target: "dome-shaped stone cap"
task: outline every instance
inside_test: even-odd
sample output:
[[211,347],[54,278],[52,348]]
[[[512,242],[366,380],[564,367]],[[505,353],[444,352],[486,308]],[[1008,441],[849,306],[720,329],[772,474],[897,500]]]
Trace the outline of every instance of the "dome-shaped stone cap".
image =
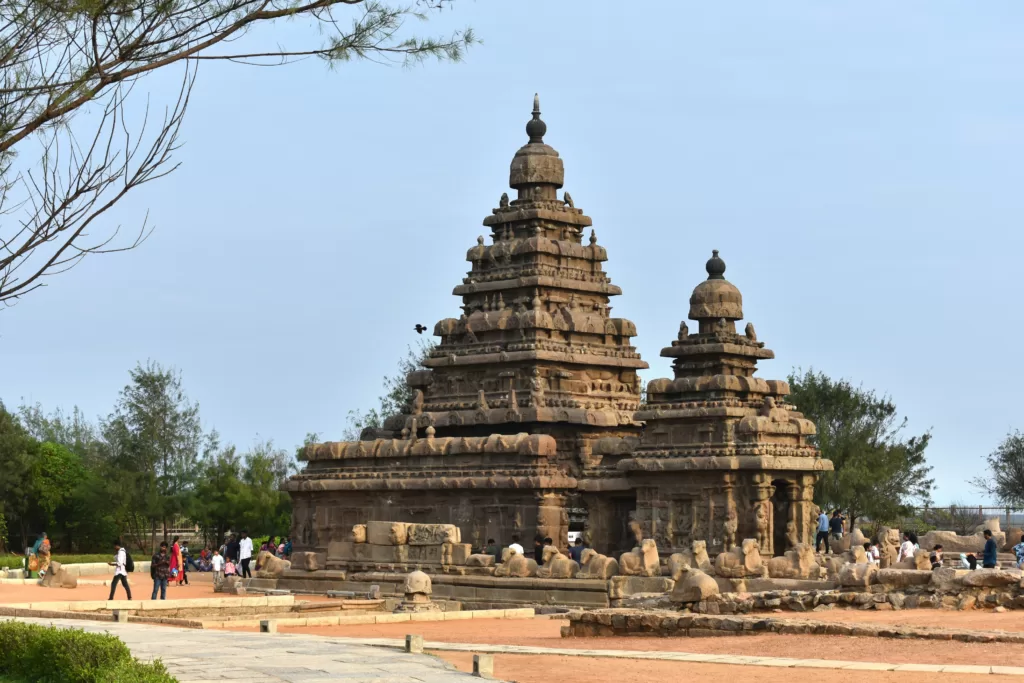
[[543,142],[543,136],[546,132],[547,126],[540,117],[539,97],[535,94],[532,116],[526,127],[529,138],[529,142],[517,151],[510,166],[510,186],[517,189],[523,186],[546,184],[562,187],[564,180],[564,167],[557,151]]
[[708,279],[698,285],[693,291],[690,300],[689,318],[693,320],[715,320],[723,318],[727,320],[739,320],[743,318],[741,293],[732,283],[724,279],[725,263],[719,256],[718,250],[714,250],[712,257],[706,264]]
[[407,575],[405,580],[404,589],[404,594],[416,594],[416,593],[428,595],[432,594],[432,582],[429,576],[424,571],[416,570]]

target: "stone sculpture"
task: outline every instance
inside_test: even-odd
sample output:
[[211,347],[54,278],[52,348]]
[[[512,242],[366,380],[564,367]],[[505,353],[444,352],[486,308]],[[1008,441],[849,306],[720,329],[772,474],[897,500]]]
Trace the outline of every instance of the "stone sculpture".
[[787,550],[796,548],[800,543],[798,534],[796,528],[796,524],[791,521],[786,523],[786,536]]
[[712,574],[714,569],[706,550],[706,541],[701,540],[697,540],[692,543],[691,550],[673,554],[669,557],[668,564],[669,576],[676,580],[684,569],[689,568],[698,569],[706,574]]
[[915,551],[913,557],[893,563],[891,567],[897,569],[931,570],[930,552],[922,548]]
[[501,209],[505,209],[509,207],[509,198],[507,193],[502,193],[500,199],[499,206]]
[[471,567],[494,567],[496,563],[494,555],[488,554],[472,554],[467,559],[466,566]]
[[581,555],[581,565],[580,570],[576,573],[576,578],[585,579],[598,579],[607,580],[619,574],[619,566],[617,560],[613,557],[609,557],[598,553],[591,548],[585,548]]
[[367,543],[367,528],[365,524],[357,524],[352,527],[351,536],[352,543]]
[[619,570],[621,575],[628,576],[640,576],[651,577],[661,575],[660,562],[656,542],[652,539],[645,539],[640,543],[640,547],[621,555],[619,559]]
[[575,208],[571,196],[568,192],[564,192],[563,195],[564,200],[564,204],[570,208]]
[[254,573],[257,578],[281,578],[287,570],[291,569],[291,562],[277,557],[268,551],[260,551],[257,557],[257,565],[260,569]]
[[39,581],[40,586],[52,588],[76,588],[78,583],[78,577],[70,575],[60,562],[55,561],[51,561],[43,576]]
[[768,517],[767,504],[764,502],[757,502],[754,507],[754,519],[755,539],[758,545],[759,550],[767,550],[769,546],[768,543],[769,539],[768,530]]
[[880,558],[879,567],[883,569],[890,567],[896,563],[899,552],[901,535],[898,529],[883,527],[878,532]]
[[877,572],[879,571],[878,566],[872,563],[864,564],[844,564],[838,574],[838,580],[841,586],[846,587],[866,587],[870,585],[874,582]]
[[544,548],[542,556],[543,558],[543,565],[539,567],[536,574],[538,578],[568,579],[576,577],[580,568],[578,563],[559,552],[557,548],[549,545]]
[[819,579],[821,570],[816,561],[814,548],[806,544],[799,543],[791,550],[786,551],[784,555],[779,557],[774,557],[768,560],[767,567],[768,575],[772,578],[797,579]]
[[715,566],[715,572],[717,576],[725,578],[767,577],[767,571],[762,562],[759,543],[756,539],[744,539],[739,549],[721,553],[716,557]]
[[736,544],[736,536],[738,529],[738,517],[734,505],[730,502],[726,514],[723,526],[723,535],[724,549],[728,551],[733,549]]
[[506,548],[503,552],[503,561],[495,569],[494,577],[516,577],[523,578],[537,576],[538,566],[535,560],[528,558]]
[[719,594],[720,590],[715,579],[698,569],[690,568],[684,570],[672,589],[669,598],[673,603],[692,603],[702,601]]
[[951,531],[938,530],[929,532],[920,537],[919,543],[922,548],[933,548],[935,544],[942,545],[945,553],[972,553],[979,555],[983,552],[986,540],[983,533],[986,528],[992,531],[994,539],[999,547],[1003,547],[1006,542],[1006,535],[1002,530],[998,519],[991,519],[978,526],[976,531],[971,535],[963,536]]
[[406,576],[403,589],[404,595],[403,601],[393,610],[397,613],[414,613],[439,611],[440,607],[431,601],[432,587],[432,581],[426,573],[417,570],[410,573]]

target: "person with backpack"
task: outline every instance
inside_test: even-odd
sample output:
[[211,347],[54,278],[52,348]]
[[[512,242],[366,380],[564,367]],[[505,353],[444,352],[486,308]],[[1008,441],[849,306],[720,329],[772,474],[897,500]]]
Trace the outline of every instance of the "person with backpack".
[[126,548],[123,547],[120,539],[114,540],[115,560],[107,564],[115,567],[115,571],[111,584],[108,600],[114,600],[115,592],[119,582],[123,585],[127,596],[127,600],[132,601],[131,589],[128,580],[128,573],[134,571],[134,564]]

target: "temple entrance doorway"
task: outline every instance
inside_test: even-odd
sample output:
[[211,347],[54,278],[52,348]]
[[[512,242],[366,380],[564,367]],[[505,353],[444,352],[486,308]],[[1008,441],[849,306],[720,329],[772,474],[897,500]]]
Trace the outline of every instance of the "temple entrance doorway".
[[773,552],[775,556],[782,556],[786,549],[786,525],[790,518],[790,502],[786,496],[788,482],[781,480],[776,480],[771,483],[775,490],[771,498],[772,512],[772,530]]

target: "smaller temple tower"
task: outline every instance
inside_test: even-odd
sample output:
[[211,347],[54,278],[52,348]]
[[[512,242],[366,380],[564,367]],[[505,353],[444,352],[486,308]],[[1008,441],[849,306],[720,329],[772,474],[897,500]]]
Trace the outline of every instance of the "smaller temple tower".
[[774,358],[748,322],[742,335],[736,331],[736,322],[743,318],[742,296],[737,287],[724,278],[726,266],[716,249],[705,267],[709,277],[692,291],[688,318],[697,323],[697,332],[691,333],[686,322],[680,324],[678,338],[660,354],[673,359],[674,379],[655,379],[648,384],[647,402],[635,416],[647,426],[639,443],[605,441],[598,446],[601,451],[630,453],[619,465],[636,493],[636,517],[647,536],[655,538],[662,553],[689,547],[694,540],[705,540],[711,556],[738,544],[745,538],[758,538],[763,553],[782,554],[794,541],[814,543],[813,486],[821,472],[833,468],[807,440],[816,432],[814,424],[784,401],[790,389],[786,381],[755,378],[757,360]]

